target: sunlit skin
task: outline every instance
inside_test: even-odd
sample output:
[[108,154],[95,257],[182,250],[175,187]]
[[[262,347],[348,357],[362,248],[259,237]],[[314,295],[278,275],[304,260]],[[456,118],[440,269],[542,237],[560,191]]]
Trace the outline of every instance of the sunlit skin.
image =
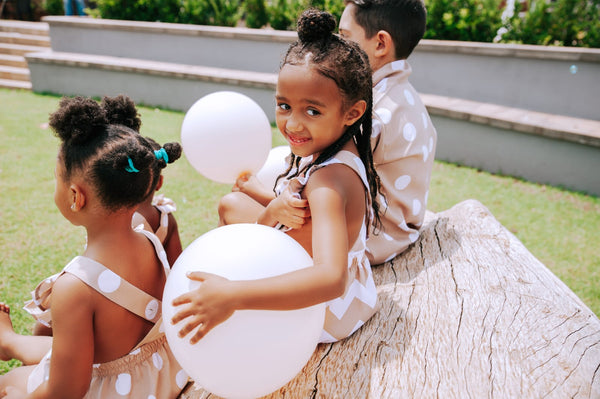
[[[313,256],[314,266],[278,276],[250,281],[231,281],[215,275],[201,272],[190,273],[189,279],[204,282],[197,289],[175,299],[172,304],[177,307],[177,312],[171,322],[176,324],[184,320],[178,336],[185,337],[189,334],[191,343],[196,343],[215,326],[228,319],[235,310],[254,309],[290,310],[309,306],[339,297],[345,290],[349,244],[356,240],[364,219],[365,199],[364,186],[356,173],[345,165],[331,165],[314,172],[302,192],[302,198],[311,209],[311,219],[306,223],[289,233]],[[308,65],[295,66],[287,64],[280,71],[276,94],[277,103],[276,120],[279,130],[289,143],[294,153],[301,156],[316,155],[337,140],[345,130],[362,116],[367,104],[362,100],[343,108],[341,93],[333,81],[321,75]],[[272,213],[280,200],[274,199],[264,206],[249,196],[240,192],[234,192],[237,207],[231,208],[236,220],[250,221],[273,226],[277,220]],[[358,154],[354,143],[350,140],[342,149]]]
[[[27,379],[34,366],[17,368],[0,377],[0,393],[5,392],[8,398],[80,398],[87,392],[91,380],[93,363],[102,363],[120,358],[130,352],[151,329],[152,324],[114,303],[69,273],[59,277],[53,287],[51,303],[53,337],[20,336],[26,339],[30,350],[43,340],[38,362],[48,349],[52,348],[52,357],[50,365],[50,378],[29,395],[25,395]],[[71,224],[85,226],[89,243],[83,255],[101,263],[139,288],[156,297],[161,297],[165,279],[164,272],[151,243],[145,236],[134,231],[131,226],[131,218],[135,209],[124,208],[113,211],[105,209],[82,173],[74,173],[68,181],[65,177],[64,166],[59,156],[55,171],[55,203],[60,211]],[[145,265],[141,271],[139,265]]]

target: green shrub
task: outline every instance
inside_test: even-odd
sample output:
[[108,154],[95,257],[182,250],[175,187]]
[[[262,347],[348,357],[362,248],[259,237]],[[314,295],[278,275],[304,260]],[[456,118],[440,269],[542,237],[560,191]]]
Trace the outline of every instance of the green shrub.
[[428,11],[427,22],[427,27],[424,38],[429,39],[470,41],[491,42],[496,35],[497,30],[502,26],[502,22],[501,18],[502,12],[500,5],[501,0],[425,0],[425,4]]
[[102,18],[113,19],[144,21],[178,22],[178,17],[180,9],[180,2],[177,0],[137,0],[133,1],[115,0],[95,0],[97,7],[97,12]]
[[513,16],[507,24],[506,31],[502,36],[501,41],[528,44],[591,47],[600,47],[600,0],[557,0],[551,3],[540,0],[530,2],[529,7],[522,17],[518,16],[521,7],[518,5]]
[[271,27],[277,30],[295,30],[296,28],[297,19],[304,10],[309,7],[309,3],[305,0],[273,0],[272,4],[268,6],[269,20]]
[[211,9],[210,3],[206,0],[182,0],[182,2],[179,17],[179,23],[190,24],[207,25],[210,23]]
[[63,15],[64,13],[63,0],[45,0],[43,4],[43,7],[48,15]]
[[247,27],[252,28],[260,28],[264,26],[269,22],[269,18],[267,12],[267,8],[265,0],[246,0],[244,5],[245,17],[245,23]]

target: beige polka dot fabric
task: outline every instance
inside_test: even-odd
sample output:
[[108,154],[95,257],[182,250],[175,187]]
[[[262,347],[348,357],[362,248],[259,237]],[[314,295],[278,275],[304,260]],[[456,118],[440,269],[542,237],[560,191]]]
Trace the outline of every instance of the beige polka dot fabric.
[[[49,306],[53,283],[63,273],[70,273],[112,301],[139,316],[156,324],[145,338],[127,356],[102,364],[94,364],[91,385],[85,398],[176,398],[188,381],[188,376],[178,363],[168,346],[162,327],[161,310],[161,301],[134,286],[98,262],[82,256],[77,256],[60,273],[45,280],[33,291],[34,299],[25,306],[27,311],[33,310],[32,315],[51,326],[51,314]],[[28,382],[28,392],[34,391],[41,383],[49,378],[51,350],[31,373]],[[166,255],[157,237],[140,227],[137,231],[143,233],[152,241],[166,274],[170,271]],[[44,309],[37,307],[38,303],[43,304]]]
[[372,144],[374,164],[381,180],[381,192],[378,199],[383,228],[378,234],[371,234],[367,242],[367,252],[372,265],[377,265],[391,259],[401,253],[412,243],[418,239],[426,209],[429,186],[437,139],[437,134],[427,111],[418,94],[408,80],[412,69],[406,60],[397,60],[384,66],[375,72],[373,76],[374,113],[373,120]]
[[[348,254],[348,277],[344,294],[340,297],[327,302],[325,320],[320,342],[335,342],[351,335],[378,311],[377,291],[374,281],[369,261],[366,255],[367,225],[370,219],[366,217],[359,234]],[[332,158],[319,165],[312,167],[301,176],[290,179],[282,179],[275,190],[278,196],[288,185],[301,192],[314,171],[332,164],[343,164],[354,170],[361,179],[365,188],[365,196],[368,207],[370,208],[369,186],[364,165],[359,157],[348,151],[340,151]],[[312,160],[312,158],[303,159],[300,169]]]
[[[162,193],[153,197],[152,204],[160,213],[160,219],[159,226],[154,233],[163,245],[165,241],[168,233],[168,222],[169,220],[168,215],[176,210],[176,205],[173,200],[164,196]],[[152,231],[152,228],[144,216],[137,212],[135,212],[132,218],[132,227],[136,227],[142,224],[145,230]]]

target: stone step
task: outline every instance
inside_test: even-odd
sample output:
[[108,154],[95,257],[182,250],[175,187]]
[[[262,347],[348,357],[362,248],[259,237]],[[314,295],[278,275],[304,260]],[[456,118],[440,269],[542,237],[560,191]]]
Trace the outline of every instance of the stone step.
[[0,65],[6,66],[26,68],[28,67],[27,64],[26,60],[23,56],[7,54],[1,54],[0,52]]
[[50,48],[46,47],[35,46],[14,44],[8,43],[0,43],[0,53],[5,54],[18,55],[23,56],[28,53],[50,51]]
[[14,80],[10,79],[0,79],[0,88],[16,89],[31,90],[32,87],[31,82],[27,81]]
[[46,47],[50,48],[50,40],[49,36],[25,34],[17,32],[0,32],[0,43],[5,43],[22,45],[33,46]]
[[0,20],[0,32],[17,32],[23,34],[34,35],[49,36],[49,28],[48,23],[44,22],[31,22],[27,21],[7,20]]
[[30,73],[28,68],[15,67],[9,66],[0,66],[0,79],[15,80],[21,81],[25,81],[30,82]]

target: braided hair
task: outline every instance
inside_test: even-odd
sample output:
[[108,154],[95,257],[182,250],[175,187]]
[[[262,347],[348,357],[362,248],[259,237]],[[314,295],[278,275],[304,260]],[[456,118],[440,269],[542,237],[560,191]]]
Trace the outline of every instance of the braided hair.
[[153,193],[163,168],[181,157],[181,146],[177,143],[168,143],[163,146],[164,152],[155,153],[156,142],[139,134],[141,119],[131,98],[121,95],[116,97],[104,97],[100,104],[91,98],[77,97],[72,98],[64,97],[60,101],[58,110],[51,114],[49,124],[60,140],[59,159],[64,163],[64,179],[68,180],[76,173],[81,175],[90,183],[103,206],[112,211],[122,208],[130,208],[136,206]]
[[353,125],[349,126],[341,137],[320,153],[318,157],[300,170],[299,168],[301,157],[291,154],[288,169],[276,179],[287,176],[294,167],[296,172],[290,177],[296,177],[314,165],[319,165],[334,156],[349,140],[353,140],[356,145],[359,155],[366,169],[375,219],[374,223],[377,228],[380,224],[379,207],[376,199],[380,184],[379,177],[374,167],[371,148],[372,112],[373,97],[372,92],[372,73],[366,53],[355,43],[344,39],[333,33],[336,27],[335,18],[329,13],[313,9],[308,9],[302,13],[298,21],[298,34],[299,40],[291,44],[283,58],[280,68],[287,64],[294,65],[304,65],[308,63],[315,71],[335,82],[342,96],[342,103],[344,108],[350,107],[358,101],[364,100],[367,105],[365,112]]

